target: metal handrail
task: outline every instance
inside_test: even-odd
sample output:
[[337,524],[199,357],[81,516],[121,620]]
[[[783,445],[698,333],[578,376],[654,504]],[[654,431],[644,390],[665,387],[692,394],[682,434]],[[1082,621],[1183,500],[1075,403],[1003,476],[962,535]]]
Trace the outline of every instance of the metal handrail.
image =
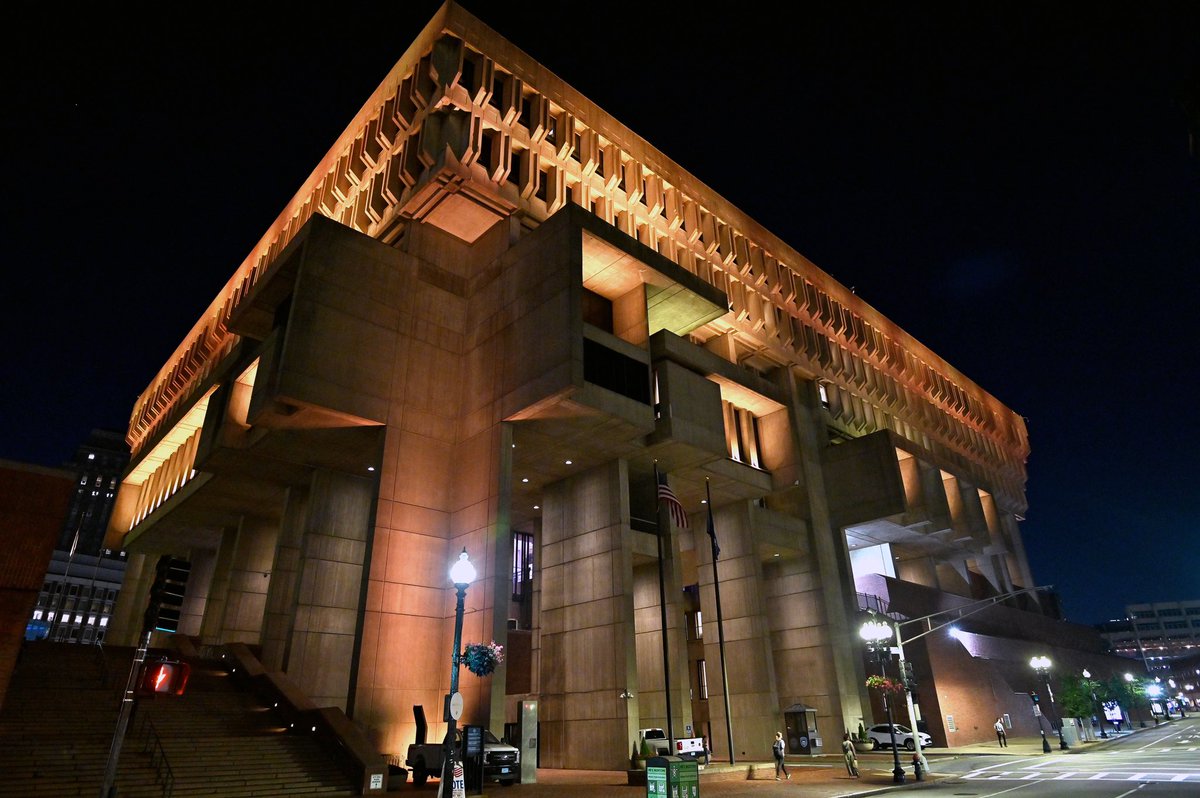
[[151,766],[155,769],[156,779],[163,782],[163,798],[170,798],[173,791],[175,779],[159,734],[152,721],[143,715],[137,720],[145,735],[142,753],[151,755]]

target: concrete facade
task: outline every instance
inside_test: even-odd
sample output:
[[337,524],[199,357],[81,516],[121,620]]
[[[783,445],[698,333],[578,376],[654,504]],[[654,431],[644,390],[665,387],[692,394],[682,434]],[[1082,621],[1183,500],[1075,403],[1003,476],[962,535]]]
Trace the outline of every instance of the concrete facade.
[[[722,552],[718,562],[734,751],[758,756],[795,703],[814,707],[822,736],[831,742],[872,714],[857,623],[864,590],[855,581],[880,574],[968,598],[1034,586],[1019,535],[1028,445],[1022,419],[780,240],[460,8],[447,3],[397,63],[134,406],[128,438],[134,455],[119,494],[108,541],[130,551],[129,570],[110,641],[134,641],[156,556],[167,552],[193,561],[181,630],[208,643],[247,642],[320,704],[343,707],[386,753],[402,753],[414,737],[413,705],[423,705],[436,739],[449,676],[455,612],[448,567],[465,548],[479,573],[466,595],[462,640],[510,646],[508,661],[489,677],[461,676],[467,721],[501,730],[519,719],[521,700],[538,700],[540,762],[550,768],[624,768],[640,727],[666,725],[707,735],[718,756],[728,751],[711,552],[704,524],[711,509]],[[656,497],[655,470],[663,472],[691,520],[673,525]],[[532,539],[532,571],[514,573],[514,549]],[[709,632],[688,635],[698,610]],[[709,697],[697,697],[701,658]]]

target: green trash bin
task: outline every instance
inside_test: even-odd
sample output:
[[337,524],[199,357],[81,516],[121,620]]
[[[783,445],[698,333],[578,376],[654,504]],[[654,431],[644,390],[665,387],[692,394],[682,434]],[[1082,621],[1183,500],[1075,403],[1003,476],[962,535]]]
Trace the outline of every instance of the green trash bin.
[[647,798],[699,798],[699,768],[695,759],[688,757],[665,756],[647,758],[646,769]]

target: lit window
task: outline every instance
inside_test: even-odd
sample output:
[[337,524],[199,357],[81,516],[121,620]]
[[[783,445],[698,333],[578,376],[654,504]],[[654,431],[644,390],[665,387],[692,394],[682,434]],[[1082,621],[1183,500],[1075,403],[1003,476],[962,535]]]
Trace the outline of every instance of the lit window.
[[95,458],[95,454],[93,453],[89,453],[88,456],[88,460],[94,460]]
[[76,615],[74,621],[74,623],[78,624],[83,622],[83,615]]
[[86,475],[82,477],[81,478],[80,485],[86,485],[87,479]]
[[99,623],[100,627],[106,627],[109,619],[108,617],[101,617]]
[[694,638],[698,640],[702,639],[703,629],[702,612],[698,610],[695,614]]
[[95,625],[97,620],[97,616],[93,615],[88,618],[88,624],[91,625]]
[[33,620],[43,620],[43,610],[35,610],[33,614]]
[[697,674],[698,696],[700,700],[706,700],[709,698],[708,689],[706,667],[705,660],[701,659],[697,661]]
[[48,612],[46,617],[48,621],[53,621],[55,618],[55,612],[51,611],[49,612]]

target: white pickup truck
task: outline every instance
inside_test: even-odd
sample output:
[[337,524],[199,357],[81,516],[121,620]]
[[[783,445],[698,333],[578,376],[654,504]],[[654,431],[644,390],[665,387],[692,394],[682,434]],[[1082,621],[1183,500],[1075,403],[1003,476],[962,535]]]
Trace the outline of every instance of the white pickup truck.
[[644,752],[648,746],[654,756],[682,756],[697,759],[707,759],[707,753],[703,737],[676,738],[673,751],[665,731],[661,728],[648,728],[639,730],[639,746]]

